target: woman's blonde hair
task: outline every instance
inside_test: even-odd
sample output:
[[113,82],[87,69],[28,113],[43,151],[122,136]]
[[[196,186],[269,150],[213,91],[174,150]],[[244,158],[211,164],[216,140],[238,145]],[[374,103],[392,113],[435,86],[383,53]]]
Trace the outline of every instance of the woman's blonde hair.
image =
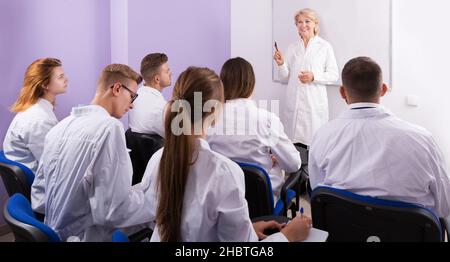
[[52,74],[54,68],[62,65],[60,60],[53,58],[43,58],[35,61],[29,65],[25,73],[23,84],[20,94],[18,98],[15,103],[11,107],[11,111],[16,113],[24,111],[36,103],[40,97],[44,96],[44,91],[43,87],[49,84]]
[[297,25],[297,22],[300,16],[304,16],[310,19],[314,22],[315,22],[314,35],[318,35],[320,31],[319,28],[319,19],[316,12],[313,10],[309,8],[305,8],[300,10],[296,13],[294,18],[295,20],[295,25]]

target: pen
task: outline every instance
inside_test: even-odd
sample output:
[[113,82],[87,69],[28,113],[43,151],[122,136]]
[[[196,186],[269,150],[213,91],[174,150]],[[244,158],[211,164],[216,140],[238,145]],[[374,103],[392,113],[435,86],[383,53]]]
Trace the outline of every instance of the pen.
[[277,52],[278,50],[279,52],[276,40],[274,45]]

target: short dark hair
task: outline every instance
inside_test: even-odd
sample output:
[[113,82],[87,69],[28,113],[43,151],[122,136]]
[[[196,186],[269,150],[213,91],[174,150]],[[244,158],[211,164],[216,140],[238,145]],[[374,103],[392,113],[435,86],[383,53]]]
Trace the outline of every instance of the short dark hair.
[[225,100],[231,100],[239,98],[246,98],[250,97],[253,92],[255,84],[255,75],[252,66],[249,62],[244,59],[240,57],[236,57],[228,60],[224,64],[221,70],[220,77],[223,83],[224,89],[224,96]]
[[160,66],[167,62],[168,62],[168,58],[166,54],[162,53],[152,53],[147,55],[142,59],[141,64],[140,72],[146,82],[151,80],[154,76],[158,74],[160,69]]
[[346,63],[343,69],[342,74],[342,81],[345,88],[349,95],[355,99],[366,100],[372,99],[377,97],[380,93],[381,88],[382,84],[382,72],[381,68],[375,61],[368,57],[358,57],[352,59]]

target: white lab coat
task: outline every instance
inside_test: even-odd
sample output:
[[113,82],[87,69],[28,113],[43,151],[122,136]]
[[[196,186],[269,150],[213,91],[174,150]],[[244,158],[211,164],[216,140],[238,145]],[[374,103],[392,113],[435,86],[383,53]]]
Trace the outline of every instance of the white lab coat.
[[[212,150],[236,161],[259,164],[268,172],[271,181],[274,198],[274,204],[279,199],[281,188],[284,182],[284,176],[282,170],[290,173],[298,171],[301,166],[301,161],[299,153],[284,132],[283,124],[276,115],[256,106],[255,102],[250,99],[237,99],[225,102],[224,110],[214,128],[208,129],[208,141]],[[278,164],[274,168],[270,152],[277,158]]]
[[[315,36],[309,43],[306,50],[302,39],[289,46],[284,57],[285,63],[278,67],[278,71],[279,79],[283,82],[287,82],[286,96],[284,105],[281,109],[281,119],[285,127],[288,137],[295,143],[301,143],[309,145],[314,134],[321,126],[328,122],[329,113],[326,85],[335,83],[339,77],[338,69],[332,46],[322,38]],[[300,71],[311,71],[314,75],[314,81],[309,84],[302,84],[298,77]]]
[[116,228],[130,226],[152,221],[155,215],[150,213],[152,202],[145,198],[144,191],[139,188],[131,186],[132,172],[131,162],[126,147],[123,127],[120,121],[112,117],[103,107],[95,105],[72,108],[72,114],[63,120],[50,131],[46,137],[43,155],[32,188],[32,205],[34,210],[39,211],[45,207],[45,223],[53,229],[64,241],[70,236],[77,236],[84,241],[111,241],[112,231]]
[[164,109],[167,103],[160,91],[154,88],[146,86],[141,86],[137,92],[139,96],[134,102],[133,110],[130,110],[129,115],[129,126],[133,132],[151,134],[157,134],[163,137],[165,136],[164,119]]
[[[423,128],[409,123],[396,117],[381,105],[370,103],[354,103],[338,118],[330,122],[318,131],[314,138],[310,149],[309,168],[311,187],[314,188],[320,185],[324,185],[351,191],[357,194],[421,204],[437,212],[440,217],[447,217],[450,213],[450,184],[447,167],[442,154],[430,133]],[[362,107],[374,107],[367,109],[355,109]]]
[[41,155],[43,150],[45,137],[51,128],[56,125],[58,121],[53,111],[53,105],[48,100],[40,98],[36,103],[26,110],[22,112],[20,112],[15,116],[8,129],[3,144],[3,149],[6,157],[11,160],[18,162],[26,166],[35,173],[36,173]]
[[[181,229],[182,240],[186,242],[240,241],[259,241],[254,230],[249,216],[247,202],[245,198],[245,184],[243,172],[237,164],[225,157],[211,150],[206,140],[197,139],[198,156],[196,153],[196,162],[190,168],[185,190]],[[148,164],[141,184],[150,184],[150,189],[146,192],[152,194],[156,200],[156,194],[157,178],[163,149],[159,149],[152,157]],[[268,237],[267,241],[288,241],[282,233],[277,233]],[[157,225],[150,241],[160,241]]]

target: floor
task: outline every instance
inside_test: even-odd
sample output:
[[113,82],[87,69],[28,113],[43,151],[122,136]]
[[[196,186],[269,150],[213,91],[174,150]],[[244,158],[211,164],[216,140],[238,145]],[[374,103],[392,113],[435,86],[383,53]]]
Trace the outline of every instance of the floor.
[[8,233],[8,234],[0,236],[0,242],[14,242],[14,237],[13,233]]

